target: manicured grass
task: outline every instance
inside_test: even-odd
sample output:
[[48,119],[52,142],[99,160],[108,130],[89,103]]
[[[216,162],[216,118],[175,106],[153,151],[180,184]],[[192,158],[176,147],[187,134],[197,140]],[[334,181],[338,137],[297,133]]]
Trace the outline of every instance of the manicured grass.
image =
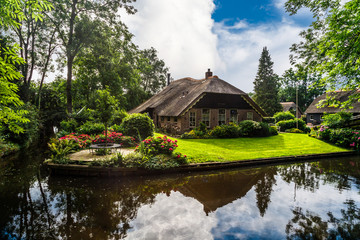
[[[276,157],[324,153],[347,151],[347,149],[341,148],[311,137],[305,134],[286,133],[282,133],[276,136],[253,138],[214,139],[177,139],[179,147],[175,150],[188,156],[188,160],[192,163],[209,162],[224,162],[229,161]],[[164,136],[159,133],[154,136]]]

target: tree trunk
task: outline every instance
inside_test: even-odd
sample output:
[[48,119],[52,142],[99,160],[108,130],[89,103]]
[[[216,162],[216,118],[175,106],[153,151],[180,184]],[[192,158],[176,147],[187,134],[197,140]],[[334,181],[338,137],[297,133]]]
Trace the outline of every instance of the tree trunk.
[[72,87],[72,74],[73,58],[71,55],[69,58],[68,56],[67,69],[67,82],[66,86],[67,104],[67,110],[68,114],[72,114],[72,95],[71,91]]

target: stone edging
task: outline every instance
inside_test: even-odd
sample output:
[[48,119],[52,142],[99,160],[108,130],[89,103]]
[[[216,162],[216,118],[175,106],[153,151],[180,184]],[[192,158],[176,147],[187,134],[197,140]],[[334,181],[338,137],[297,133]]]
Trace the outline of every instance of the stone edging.
[[139,168],[108,167],[69,164],[62,164],[46,163],[52,174],[79,176],[108,177],[118,177],[134,175],[148,175],[155,174],[174,173],[185,172],[204,171],[220,169],[245,167],[254,166],[275,164],[285,164],[297,162],[302,162],[307,160],[339,157],[346,156],[355,155],[356,151],[348,151],[344,152],[340,152],[317,154],[313,154],[294,156],[289,156],[268,158],[264,158],[248,160],[243,160],[227,162],[215,162],[192,164],[170,169],[160,170],[150,170]]

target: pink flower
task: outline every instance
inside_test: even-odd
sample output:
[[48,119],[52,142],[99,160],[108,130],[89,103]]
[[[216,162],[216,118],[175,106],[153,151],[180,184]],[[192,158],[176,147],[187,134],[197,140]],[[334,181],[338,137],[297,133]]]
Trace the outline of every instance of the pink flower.
[[169,148],[169,151],[173,151],[173,149],[171,148]]
[[177,155],[177,158],[180,158],[180,155]]
[[161,147],[164,148],[163,144]]
[[167,142],[171,142],[171,139],[167,139]]
[[350,143],[350,147],[354,147],[355,146],[355,142],[354,141],[351,145]]
[[186,155],[183,156],[186,158]]

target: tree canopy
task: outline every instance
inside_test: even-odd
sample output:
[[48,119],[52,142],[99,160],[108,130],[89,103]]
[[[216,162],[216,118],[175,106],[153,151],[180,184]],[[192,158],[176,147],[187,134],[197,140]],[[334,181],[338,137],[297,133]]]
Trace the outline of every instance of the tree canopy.
[[[317,86],[326,87],[330,90],[342,89],[345,90],[358,90],[360,82],[359,72],[360,60],[360,41],[359,37],[360,33],[360,0],[352,0],[344,3],[338,0],[288,0],[285,5],[287,11],[291,14],[296,14],[301,8],[305,7],[309,8],[315,18],[315,20],[307,30],[300,33],[304,40],[299,43],[293,45],[291,48],[292,53],[291,58],[293,64],[301,65],[311,74],[318,74],[322,76],[316,83]],[[360,96],[357,92],[350,101],[360,98]],[[350,102],[344,102],[340,106],[346,106]]]

